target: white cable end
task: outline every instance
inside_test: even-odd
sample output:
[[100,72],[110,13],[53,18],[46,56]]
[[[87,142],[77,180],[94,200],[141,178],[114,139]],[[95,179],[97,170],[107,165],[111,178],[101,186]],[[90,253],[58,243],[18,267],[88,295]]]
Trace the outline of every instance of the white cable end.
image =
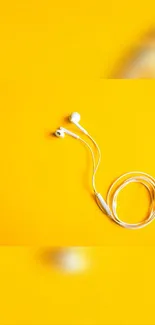
[[112,215],[111,211],[105,200],[103,198],[100,193],[95,193],[96,196],[104,210],[107,214],[107,215],[111,217]]

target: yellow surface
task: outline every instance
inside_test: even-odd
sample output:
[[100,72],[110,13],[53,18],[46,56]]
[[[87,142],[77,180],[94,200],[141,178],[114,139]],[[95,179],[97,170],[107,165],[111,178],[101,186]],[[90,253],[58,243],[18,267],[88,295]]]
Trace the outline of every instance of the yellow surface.
[[[66,137],[65,141],[48,136],[61,124],[77,130],[64,119],[73,111],[80,111],[82,118],[81,123],[90,131],[100,145],[102,152],[102,164],[97,177],[97,188],[105,195],[111,181],[124,172],[139,169],[155,176],[154,149],[154,133],[155,107],[154,84],[149,82],[129,82],[104,80],[110,75],[122,57],[150,28],[154,27],[155,15],[155,1],[134,1],[126,2],[120,1],[55,1],[1,1],[0,8],[0,104],[1,108],[0,125],[0,146],[1,150],[0,169],[0,213],[1,217],[0,230],[0,245],[28,245],[32,244],[45,245],[103,245],[104,248],[89,248],[87,253],[92,262],[92,266],[87,272],[80,275],[67,276],[44,264],[39,257],[40,249],[19,247],[0,247],[0,325],[155,325],[154,306],[154,265],[155,222],[145,229],[136,232],[126,231],[113,224],[101,213],[91,195],[91,157],[81,145],[73,139]],[[141,219],[147,210],[148,198],[143,188],[134,185],[120,196],[120,214],[126,220],[132,221]]]
[[39,259],[40,249],[22,248],[0,248],[0,285],[1,289],[0,302],[0,324],[5,325],[94,325],[148,325],[155,325],[154,302],[154,293],[155,287],[154,274],[155,270],[154,257],[154,248],[138,247],[113,247],[81,249],[81,254],[85,254],[92,264],[92,267],[84,273],[80,274],[64,274],[41,263]]
[[[154,243],[155,223],[144,230],[133,232],[125,231],[113,224],[99,210],[91,194],[91,157],[81,145],[69,137],[63,140],[50,137],[49,133],[53,131],[60,125],[64,125],[76,131],[65,119],[73,111],[80,111],[82,118],[81,122],[97,140],[102,150],[102,164],[97,177],[97,189],[105,195],[112,180],[124,172],[137,169],[150,173],[155,177],[154,156],[154,126],[155,110],[154,85],[146,82],[123,82],[102,80],[125,48],[129,46],[152,25],[155,11],[153,2],[148,5],[138,2],[128,5],[119,1],[92,4],[76,2],[58,2],[16,1],[1,3],[0,18],[1,25],[0,34],[1,39],[0,66],[0,103],[1,107],[0,130],[0,146],[1,150],[0,171],[1,184],[0,189],[0,205],[1,215],[0,244],[32,244],[36,243],[53,245],[76,244],[80,245],[105,244],[150,244]],[[134,187],[132,192],[129,188],[129,200],[120,198],[121,216],[134,221],[144,216],[148,206],[148,199],[143,189]]]
[[[58,139],[48,134],[60,125],[68,126],[72,131],[76,128],[63,119],[73,110],[80,111],[82,118],[81,123],[86,127],[99,143],[102,153],[102,164],[97,175],[96,181],[98,190],[105,196],[110,183],[123,172],[134,170],[142,170],[155,176],[154,153],[154,130],[155,108],[154,85],[148,82],[117,82],[113,81],[91,82],[48,82],[48,88],[42,83],[23,84],[18,82],[5,85],[1,95],[1,107],[2,107],[0,127],[1,167],[1,217],[0,238],[1,244],[32,244],[36,243],[54,245],[73,245],[118,244],[127,245],[154,244],[155,223],[139,231],[127,231],[110,222],[108,218],[100,211],[91,194],[91,178],[92,166],[91,157],[85,148],[76,140],[69,137]],[[142,186],[133,185],[120,196],[120,215],[126,220],[131,221],[143,218],[148,208],[149,199]]]
[[[108,77],[121,61],[122,57],[126,56],[137,42],[149,31],[154,28],[155,16],[155,5],[153,0],[143,1],[130,1],[130,3],[121,0],[115,1],[73,1],[69,0],[65,1],[55,1],[16,0],[14,1],[1,1],[0,8],[0,27],[1,51],[0,55],[1,69],[1,80],[6,83],[11,82],[22,85],[26,98],[29,84],[34,96],[34,87],[39,90],[39,85],[42,89],[41,93],[45,95],[49,88],[51,80],[70,79],[103,79]],[[39,98],[35,99],[37,105],[39,102]]]

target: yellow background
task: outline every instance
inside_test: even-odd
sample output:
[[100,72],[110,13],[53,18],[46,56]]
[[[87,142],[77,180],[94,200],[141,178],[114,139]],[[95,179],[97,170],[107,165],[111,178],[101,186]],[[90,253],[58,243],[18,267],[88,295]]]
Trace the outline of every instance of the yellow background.
[[[91,157],[84,147],[68,136],[63,141],[49,135],[61,124],[76,131],[75,127],[67,122],[66,117],[73,111],[79,111],[81,115],[81,122],[97,140],[102,152],[102,164],[97,176],[97,189],[105,195],[112,180],[126,171],[139,169],[155,176],[154,157],[154,127],[155,109],[154,84],[146,81],[136,82],[105,80],[106,73],[125,49],[135,42],[136,38],[153,25],[154,11],[153,2],[146,6],[139,2],[128,5],[121,2],[101,3],[59,2],[16,1],[1,3],[0,18],[1,23],[0,97],[1,112],[0,125],[0,146],[1,150],[0,171],[1,184],[0,189],[0,204],[1,214],[0,243],[10,245],[16,244],[85,245],[106,244],[137,245],[154,243],[155,223],[144,230],[135,232],[125,231],[109,221],[98,208],[91,194]],[[142,188],[133,187],[133,195],[129,192],[129,202],[126,195],[121,202],[121,215],[132,221],[138,218],[144,217],[148,204],[146,194]]]
[[[79,142],[70,137],[59,139],[48,134],[60,125],[68,126],[72,131],[76,128],[63,119],[73,110],[81,111],[82,123],[96,139],[100,146],[102,153],[102,164],[97,175],[96,182],[98,190],[105,196],[110,183],[123,172],[134,170],[142,170],[155,176],[154,157],[154,127],[155,107],[154,85],[150,83],[104,81],[100,82],[66,82],[62,81],[58,83],[51,82],[48,89],[42,93],[42,87],[38,85],[33,86],[27,85],[27,96],[22,84],[8,86],[8,91],[2,93],[2,107],[0,132],[1,160],[1,217],[0,238],[1,244],[25,244],[72,245],[119,244],[141,245],[154,244],[154,233],[155,227],[154,223],[144,229],[137,231],[127,231],[114,224],[101,212],[92,196],[91,185],[92,162],[89,153]],[[127,221],[137,221],[146,215],[148,204],[148,199],[144,189],[136,185],[123,193],[120,199],[120,216]]]
[[5,325],[83,325],[136,325],[155,325],[154,304],[154,292],[155,288],[154,275],[155,270],[154,257],[154,248],[138,247],[112,247],[102,248],[90,248],[80,249],[80,253],[86,256],[92,264],[92,268],[81,274],[64,274],[55,269],[45,265],[40,262],[39,255],[43,249],[6,247],[0,248],[0,285],[1,289],[0,302],[0,324]]
[[[154,149],[154,131],[155,107],[154,84],[146,81],[132,82],[104,80],[110,75],[122,56],[155,24],[155,1],[132,1],[128,3],[121,1],[56,1],[15,1],[1,1],[0,8],[0,104],[1,108],[0,125],[0,146],[1,150],[0,169],[0,210],[1,214],[0,245],[28,245],[32,244],[49,245],[104,245],[104,248],[90,248],[87,252],[94,266],[89,271],[81,275],[65,276],[42,264],[39,258],[40,249],[19,247],[0,247],[0,325],[104,325],[155,324],[154,311],[154,240],[155,222],[145,229],[136,232],[126,231],[111,223],[97,207],[91,195],[91,158],[83,146],[67,136],[65,140],[57,139],[48,135],[60,125],[64,125],[76,130],[65,119],[73,111],[79,111],[82,118],[81,122],[96,139],[102,150],[102,164],[97,175],[97,188],[105,195],[112,180],[124,172],[139,169],[155,176]],[[131,221],[141,218],[146,212],[148,199],[143,188],[134,186],[122,195],[120,212],[123,217]]]

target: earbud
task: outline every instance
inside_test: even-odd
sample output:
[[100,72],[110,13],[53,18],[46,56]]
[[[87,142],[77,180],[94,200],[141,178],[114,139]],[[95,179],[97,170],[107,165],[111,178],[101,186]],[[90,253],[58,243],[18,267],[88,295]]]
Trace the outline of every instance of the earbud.
[[79,122],[81,118],[79,113],[78,112],[74,112],[70,115],[69,120],[74,123],[78,123]]
[[55,131],[55,135],[60,138],[64,138],[65,136],[65,134],[63,130],[59,129],[58,129]]
[[[73,112],[70,116],[69,118],[70,122],[74,123],[84,134],[88,135],[88,132],[79,124],[80,118],[80,114],[77,112]],[[57,131],[56,129],[55,135],[60,138],[64,138],[65,136],[65,134],[67,134],[77,139],[81,138],[76,134],[62,127],[60,127]]]
[[83,133],[87,135],[89,133],[79,124],[80,118],[81,118],[79,113],[77,112],[73,112],[70,116],[69,118],[70,122],[74,123]]
[[79,139],[79,136],[76,134],[62,127],[60,127],[57,131],[56,129],[55,135],[60,138],[64,138],[65,136],[65,134],[69,135],[77,139]]

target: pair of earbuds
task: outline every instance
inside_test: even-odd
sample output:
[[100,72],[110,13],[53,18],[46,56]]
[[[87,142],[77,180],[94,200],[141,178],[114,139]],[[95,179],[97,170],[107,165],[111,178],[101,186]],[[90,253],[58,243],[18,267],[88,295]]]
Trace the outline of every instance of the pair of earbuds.
[[[88,133],[79,123],[81,118],[79,113],[77,112],[73,112],[69,117],[69,121],[73,123],[77,127],[85,134],[87,135]],[[64,138],[65,134],[69,135],[77,139],[79,139],[79,136],[76,134],[68,130],[63,127],[60,127],[57,131],[56,129],[55,135],[60,138]]]
[[[115,222],[119,225],[125,228],[130,229],[137,229],[142,228],[152,222],[155,218],[155,178],[146,173],[138,171],[129,172],[122,175],[115,180],[111,185],[107,194],[106,200],[103,198],[101,194],[97,191],[95,182],[95,178],[101,159],[101,152],[99,147],[97,143],[93,138],[87,131],[87,130],[80,125],[80,114],[77,112],[73,112],[69,117],[69,121],[73,123],[83,134],[89,138],[97,150],[98,153],[97,158],[93,149],[88,142],[77,134],[63,127],[56,130],[55,135],[60,138],[64,138],[66,134],[72,137],[81,141],[89,150],[91,154],[93,163],[92,186],[96,200],[96,201],[102,212],[106,214],[111,220]],[[117,213],[117,200],[120,193],[127,185],[134,182],[139,183],[145,187],[148,191],[150,196],[150,203],[149,212],[146,218],[142,221],[138,223],[132,223],[134,224],[127,223],[121,220],[120,219]]]

